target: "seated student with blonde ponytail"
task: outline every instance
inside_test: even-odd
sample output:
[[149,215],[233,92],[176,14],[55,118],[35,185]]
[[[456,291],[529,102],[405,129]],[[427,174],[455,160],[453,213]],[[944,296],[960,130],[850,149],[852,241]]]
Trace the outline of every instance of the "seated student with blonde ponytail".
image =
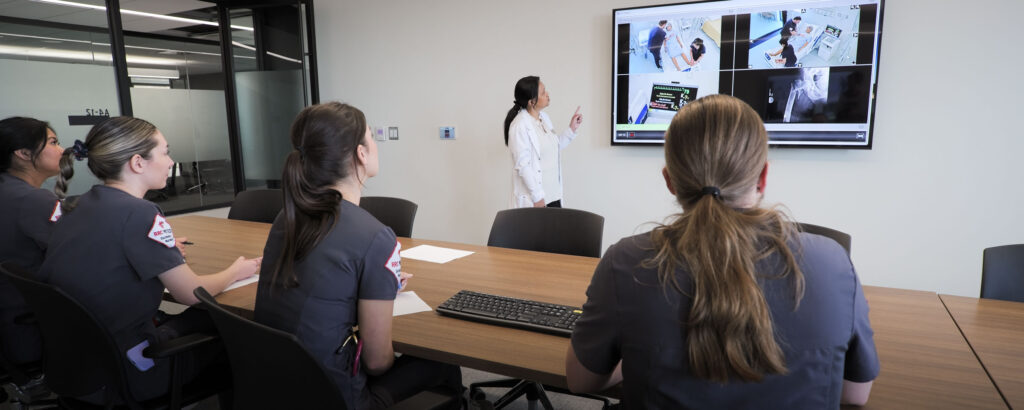
[[308,107],[300,112],[292,125],[290,136],[294,151],[286,158],[282,179],[285,206],[273,224],[264,250],[265,262],[260,276],[254,316],[257,321],[294,335],[335,381],[350,410],[386,408],[425,389],[438,389],[453,395],[462,394],[461,373],[459,367],[404,355],[395,360],[391,337],[394,299],[411,275],[401,271],[400,246],[393,231],[358,206],[364,182],[378,173],[377,149],[362,111],[349,105],[332,102]]
[[[146,346],[199,330],[212,331],[212,323],[204,311],[189,308],[179,315],[167,317],[158,312],[165,286],[177,301],[190,305],[198,302],[191,292],[200,285],[216,295],[234,281],[252,276],[258,270],[261,259],[239,258],[225,270],[214,274],[199,276],[186,264],[170,225],[156,205],[142,198],[147,190],[163,188],[173,163],[165,137],[150,122],[130,117],[114,117],[94,126],[85,138],[64,152],[60,162],[61,171],[55,189],[58,197],[63,198],[73,173],[72,160],[88,160],[88,169],[105,184],[94,186],[79,198],[74,206],[64,203],[64,214],[54,230],[47,254],[39,273],[41,278],[66,292],[84,306],[111,332],[120,350],[124,352],[130,390],[136,400],[145,400],[165,394],[169,385],[169,363],[164,360],[155,362],[139,354]],[[186,382],[205,370],[222,355],[222,350],[211,348],[194,350],[185,355],[178,370]]]
[[574,392],[594,392],[622,382],[624,407],[651,409],[713,408],[734,409],[821,409],[865,403],[879,368],[866,301],[849,257],[837,242],[822,236],[798,232],[779,210],[760,207],[767,176],[768,137],[759,116],[740,99],[714,94],[689,103],[678,112],[666,133],[664,180],[684,212],[650,232],[623,239],[608,249],[595,271],[566,358],[567,383]]
[[[23,117],[11,117],[0,121],[0,262],[10,262],[31,272],[37,271],[43,260],[53,227],[60,216],[59,202],[53,193],[40,187],[46,179],[58,174],[60,156],[63,151],[54,132],[47,123],[36,119]],[[0,276],[0,354],[10,362],[20,364],[39,360],[41,356],[41,341],[38,329],[35,325],[19,323],[14,318],[31,312],[18,291],[4,278]]]

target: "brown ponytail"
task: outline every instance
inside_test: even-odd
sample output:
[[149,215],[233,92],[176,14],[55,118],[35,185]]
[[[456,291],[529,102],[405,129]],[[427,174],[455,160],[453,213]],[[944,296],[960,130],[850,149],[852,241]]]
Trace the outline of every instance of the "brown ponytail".
[[[788,241],[795,235],[792,226],[781,211],[756,207],[736,209],[751,193],[767,160],[767,134],[758,115],[741,100],[726,95],[712,95],[692,102],[678,112],[666,133],[666,168],[678,201],[685,211],[668,224],[657,227],[652,233],[656,254],[646,265],[657,266],[662,286],[684,292],[677,276],[677,269],[684,267],[690,272],[693,284],[692,305],[686,324],[690,368],[695,377],[723,383],[734,377],[744,381],[760,381],[765,374],[786,374],[785,357],[774,336],[771,314],[758,280],[791,277],[795,291],[795,307],[803,295],[803,277]],[[775,252],[780,255],[784,263],[779,272],[756,272],[755,264]]]
[[[75,141],[74,146],[65,149],[59,162],[60,172],[57,178],[54,190],[57,197],[62,200],[66,198],[70,180],[74,174],[74,160],[87,160],[88,168],[96,177],[105,182],[119,180],[125,164],[137,154],[149,160],[151,151],[157,146],[157,140],[153,137],[158,130],[154,125],[142,119],[124,116],[120,116],[104,120],[91,128],[84,141]],[[63,212],[69,212],[74,208],[74,204],[62,201]]]
[[355,107],[335,102],[309,106],[300,112],[291,127],[290,136],[294,151],[287,156],[282,176],[284,229],[284,243],[281,253],[274,266],[271,281],[274,285],[286,288],[293,288],[299,285],[294,269],[295,263],[304,258],[333,228],[337,220],[342,194],[332,187],[350,175],[357,161],[357,147],[363,143],[368,129],[364,114]]

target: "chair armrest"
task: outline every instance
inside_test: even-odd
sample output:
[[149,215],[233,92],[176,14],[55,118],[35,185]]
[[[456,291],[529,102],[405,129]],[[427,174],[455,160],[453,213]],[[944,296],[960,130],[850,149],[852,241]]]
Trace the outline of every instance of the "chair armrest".
[[33,312],[27,312],[16,316],[13,320],[14,323],[20,325],[34,325],[38,323]]
[[143,356],[149,358],[164,358],[172,356],[218,340],[217,336],[201,333],[193,333],[157,344],[149,346],[143,350]]

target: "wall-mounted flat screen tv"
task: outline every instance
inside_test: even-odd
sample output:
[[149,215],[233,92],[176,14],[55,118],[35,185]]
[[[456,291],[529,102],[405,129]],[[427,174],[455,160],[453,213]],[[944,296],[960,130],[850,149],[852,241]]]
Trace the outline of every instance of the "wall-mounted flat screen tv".
[[744,100],[760,114],[774,146],[871,149],[882,20],[883,0],[719,0],[619,9],[613,11],[613,28],[612,145],[663,144],[665,131],[677,111],[691,101],[709,94],[729,94]]

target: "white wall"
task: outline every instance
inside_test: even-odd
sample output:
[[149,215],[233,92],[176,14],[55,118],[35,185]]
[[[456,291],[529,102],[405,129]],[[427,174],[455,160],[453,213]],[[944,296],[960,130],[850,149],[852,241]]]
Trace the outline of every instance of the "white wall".
[[[606,217],[605,247],[676,210],[658,175],[664,163],[660,147],[610,147],[611,9],[651,4],[653,0],[474,1],[350,0],[342,2],[318,2],[316,27],[322,100],[343,100],[364,109],[372,125],[399,126],[402,140],[380,143],[381,174],[367,183],[366,195],[402,196],[420,204],[414,235],[418,237],[484,244],[495,212],[509,205],[511,161],[502,140],[501,122],[511,105],[514,82],[523,75],[539,75],[553,96],[548,114],[560,128],[579,104],[585,117],[580,137],[563,153],[566,206],[594,211]],[[982,248],[1009,243],[1024,243],[1024,185],[1018,159],[1024,152],[1024,133],[1018,127],[1024,83],[1018,73],[1024,65],[1017,34],[1019,16],[1024,15],[1024,2],[1013,0],[950,1],[892,0],[886,2],[874,147],[871,151],[786,149],[772,150],[767,201],[785,203],[797,219],[846,231],[853,236],[853,259],[865,284],[927,290],[970,296],[978,295]],[[440,141],[437,126],[456,125],[457,141]]]

